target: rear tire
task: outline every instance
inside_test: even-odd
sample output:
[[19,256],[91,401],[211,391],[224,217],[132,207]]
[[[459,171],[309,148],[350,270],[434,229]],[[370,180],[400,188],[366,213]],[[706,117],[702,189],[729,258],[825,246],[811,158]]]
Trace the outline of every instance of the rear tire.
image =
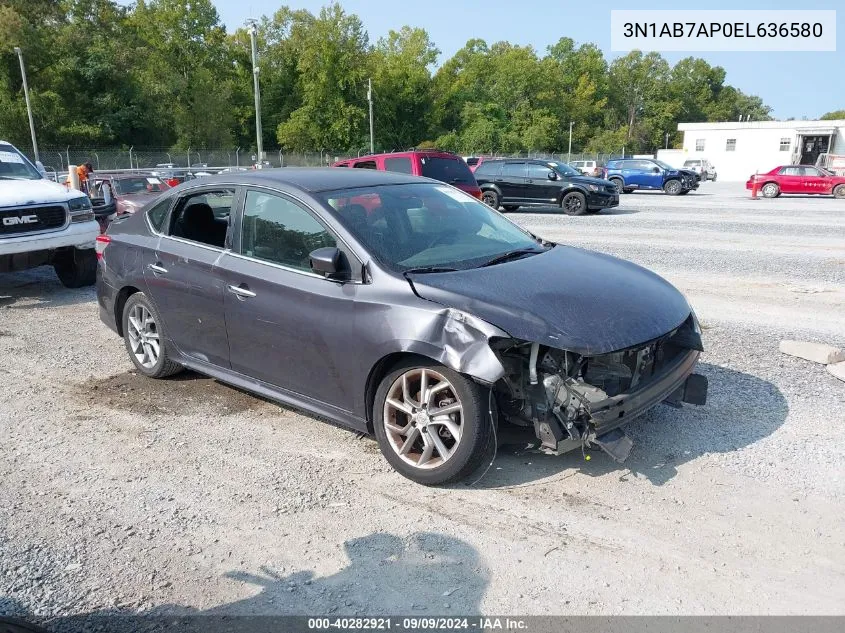
[[671,179],[664,183],[663,188],[664,192],[669,195],[680,195],[683,190],[682,184],[679,180],[675,179]]
[[500,200],[499,196],[497,192],[493,190],[486,190],[482,192],[482,202],[483,202],[495,210],[499,210],[498,209],[500,205]]
[[585,196],[579,192],[569,192],[563,196],[561,203],[561,207],[564,213],[571,216],[580,216],[586,214],[588,211]]
[[840,184],[833,189],[833,194],[835,198],[841,199],[845,198],[845,184]]
[[610,181],[611,182],[616,186],[617,192],[621,194],[621,193],[626,192],[623,184],[623,180],[619,178],[611,178]]
[[777,198],[780,194],[780,189],[778,185],[774,182],[770,182],[763,185],[761,189],[761,194],[766,198]]
[[122,328],[125,346],[131,360],[140,373],[151,378],[164,378],[182,371],[183,367],[170,359],[170,352],[160,315],[150,300],[141,291],[131,295],[124,305],[122,320]]
[[96,274],[97,262],[95,249],[79,249],[73,248],[57,255],[53,263],[54,269],[61,283],[68,288],[79,288],[92,285],[96,282]]
[[[492,445],[492,423],[488,415],[489,391],[466,377],[429,359],[411,358],[399,364],[384,377],[376,393],[373,409],[374,431],[383,455],[395,470],[408,479],[424,485],[440,485],[460,480],[468,476],[480,466]],[[456,404],[460,407],[446,414],[430,414],[438,409],[448,407],[454,408]],[[422,395],[423,379],[427,384],[428,398]],[[447,458],[443,458],[441,448],[446,448]]]

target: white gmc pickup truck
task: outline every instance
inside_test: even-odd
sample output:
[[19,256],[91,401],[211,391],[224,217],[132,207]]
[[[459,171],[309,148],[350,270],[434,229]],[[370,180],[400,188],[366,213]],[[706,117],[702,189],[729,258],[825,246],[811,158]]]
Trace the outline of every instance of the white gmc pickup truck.
[[94,284],[96,279],[96,258],[94,243],[100,231],[89,199],[85,194],[49,180],[19,151],[9,143],[0,140],[0,273],[22,270],[43,265],[52,265],[60,281],[67,287],[80,287]]

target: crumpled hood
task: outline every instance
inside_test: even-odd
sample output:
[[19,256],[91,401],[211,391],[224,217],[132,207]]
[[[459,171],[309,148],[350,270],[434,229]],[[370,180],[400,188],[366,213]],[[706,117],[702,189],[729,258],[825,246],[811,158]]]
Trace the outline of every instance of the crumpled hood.
[[65,202],[86,195],[81,192],[73,189],[69,190],[62,185],[47,179],[31,180],[0,180],[0,207],[18,206],[30,204]]
[[684,296],[663,278],[633,263],[610,256],[573,247],[557,245],[545,253],[487,267],[453,272],[408,275],[416,292],[421,297],[474,315],[504,330],[515,338],[568,350],[585,355],[598,355],[631,347],[662,336],[683,323],[689,316],[691,310]]

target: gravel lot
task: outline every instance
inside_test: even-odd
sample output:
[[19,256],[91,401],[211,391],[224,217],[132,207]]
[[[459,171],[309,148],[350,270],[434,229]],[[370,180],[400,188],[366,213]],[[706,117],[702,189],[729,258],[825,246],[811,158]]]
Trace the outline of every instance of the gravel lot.
[[121,342],[98,320],[93,290],[64,290],[49,269],[0,276],[0,614],[28,615],[63,631],[78,626],[69,616],[88,613],[339,614],[456,613],[557,614],[845,614],[845,386],[815,364],[782,355],[776,349],[781,338],[802,338],[845,346],[845,202],[810,197],[752,201],[739,183],[705,183],[697,193],[678,198],[642,193],[623,196],[619,209],[575,219],[542,208],[511,214],[520,224],[547,238],[615,254],[649,266],[688,294],[706,329],[701,369],[710,379],[710,399],[705,407],[659,407],[627,428],[636,443],[630,460],[620,467],[598,452],[589,463],[577,453],[555,458],[504,445],[487,477],[474,486],[426,489],[401,478],[385,464],[374,441],[192,374],[153,382],[134,375]]

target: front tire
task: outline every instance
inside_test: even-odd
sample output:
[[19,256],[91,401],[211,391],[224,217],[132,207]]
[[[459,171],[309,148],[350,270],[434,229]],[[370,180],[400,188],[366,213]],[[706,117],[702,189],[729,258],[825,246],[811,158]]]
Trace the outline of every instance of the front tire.
[[482,194],[482,201],[489,206],[497,211],[500,205],[500,200],[499,196],[497,192],[493,190],[485,190]]
[[131,360],[140,373],[150,378],[163,378],[178,373],[183,367],[170,359],[170,352],[159,313],[144,293],[138,292],[129,297],[123,309],[122,322],[125,346]]
[[569,192],[563,196],[561,203],[561,207],[564,213],[571,216],[580,216],[586,214],[588,210],[585,196],[579,192]]
[[401,363],[385,376],[377,391],[374,403],[374,431],[384,457],[402,476],[424,485],[441,485],[463,479],[477,469],[487,454],[492,438],[492,422],[488,416],[488,391],[465,376],[428,359],[416,358]]
[[680,181],[675,179],[671,179],[664,183],[663,189],[666,194],[671,195],[680,195],[683,190],[682,185]]
[[97,262],[95,249],[78,249],[74,248],[58,254],[53,264],[56,274],[62,284],[68,288],[79,288],[92,285],[96,282],[96,274]]

